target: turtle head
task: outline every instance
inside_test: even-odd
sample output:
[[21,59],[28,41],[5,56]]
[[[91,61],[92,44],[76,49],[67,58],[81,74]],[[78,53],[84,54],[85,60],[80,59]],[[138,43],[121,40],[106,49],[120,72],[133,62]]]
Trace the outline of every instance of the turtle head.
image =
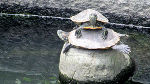
[[68,39],[69,33],[61,30],[57,30],[57,34],[61,40],[66,41],[64,42],[68,41]]
[[93,13],[89,15],[89,21],[92,27],[93,26],[94,27],[96,23],[97,17],[98,16],[94,13]]

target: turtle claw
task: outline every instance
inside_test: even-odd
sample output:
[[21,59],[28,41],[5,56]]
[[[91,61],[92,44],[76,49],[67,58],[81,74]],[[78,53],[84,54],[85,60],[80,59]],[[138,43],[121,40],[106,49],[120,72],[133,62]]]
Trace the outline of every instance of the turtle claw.
[[118,50],[119,50],[119,51],[124,53],[129,54],[131,51],[129,46],[124,44],[119,44],[121,45],[116,45],[111,48]]
[[81,31],[81,29],[77,29],[75,32],[75,36],[78,38],[80,38],[82,36]]

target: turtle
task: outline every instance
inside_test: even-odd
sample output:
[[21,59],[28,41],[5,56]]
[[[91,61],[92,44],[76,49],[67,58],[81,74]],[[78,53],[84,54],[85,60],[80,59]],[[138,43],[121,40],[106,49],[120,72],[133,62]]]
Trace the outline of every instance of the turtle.
[[76,38],[75,34],[76,30],[72,30],[71,32],[67,32],[60,30],[57,31],[57,34],[61,40],[65,41],[65,45],[66,44],[64,49],[63,52],[63,53],[67,53],[70,48],[72,47],[81,48],[94,50],[95,49],[108,49],[110,48],[118,50],[124,53],[130,54],[128,53],[132,52],[130,51],[130,47],[129,46],[124,44],[120,42],[120,37],[123,36],[127,36],[123,34],[120,34],[116,32],[111,29],[107,29],[108,33],[108,36],[106,40],[103,40],[103,38],[99,38],[99,36],[103,35],[101,33],[103,32],[100,30],[81,30],[82,34],[82,37],[80,38]]
[[[82,36],[81,31],[81,29],[93,29],[91,30],[96,29],[102,29],[103,31],[102,35],[103,39],[106,39],[107,37],[107,33],[108,33],[105,27],[104,26],[105,23],[108,23],[108,19],[100,13],[97,11],[92,9],[89,9],[85,10],[81,12],[76,15],[71,17],[70,19],[77,24],[81,26],[77,28],[76,27],[76,31],[75,35],[78,39],[79,38]],[[97,25],[101,26],[99,27],[95,25]]]

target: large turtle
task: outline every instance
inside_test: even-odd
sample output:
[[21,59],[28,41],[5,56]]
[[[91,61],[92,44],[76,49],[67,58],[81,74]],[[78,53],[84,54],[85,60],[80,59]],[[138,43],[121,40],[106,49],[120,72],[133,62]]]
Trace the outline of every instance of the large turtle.
[[77,28],[75,34],[77,38],[80,38],[82,36],[81,31],[81,29],[102,29],[103,31],[103,36],[102,34],[103,39],[106,39],[107,37],[107,33],[108,33],[105,27],[104,26],[105,23],[108,23],[108,19],[102,15],[102,14],[97,11],[90,9],[86,9],[88,10],[85,10],[77,14],[78,15],[73,16],[70,18],[71,20],[81,26]]
[[82,37],[78,38],[76,38],[75,33],[76,31],[74,30],[70,32],[65,32],[61,30],[58,30],[57,33],[60,39],[64,40],[66,42],[65,49],[64,48],[63,53],[66,53],[70,48],[71,47],[75,47],[89,49],[108,49],[110,48],[115,49],[128,54],[130,51],[130,47],[127,46],[129,45],[122,44],[118,44],[120,45],[116,44],[120,42],[120,36],[124,36],[125,35],[114,32],[112,29],[107,29],[108,33],[108,35],[106,39],[104,40],[101,38],[99,37],[103,35],[101,34],[104,33],[100,30],[81,30],[82,34]]

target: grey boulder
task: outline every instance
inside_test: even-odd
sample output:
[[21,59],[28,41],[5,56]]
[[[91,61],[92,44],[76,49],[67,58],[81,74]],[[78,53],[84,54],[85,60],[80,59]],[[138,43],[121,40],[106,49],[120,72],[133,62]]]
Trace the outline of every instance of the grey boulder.
[[[76,83],[76,82],[80,83],[82,82],[83,84],[86,83],[93,83],[91,84],[98,83],[119,83],[127,80],[132,74],[134,70],[134,64],[128,54],[125,54],[120,52],[116,50],[111,49],[105,50],[91,50],[76,48],[70,48],[70,49],[66,54],[62,52],[61,51],[59,67],[60,75],[60,80],[61,82],[66,84],[70,83],[72,84],[72,82]],[[62,50],[63,51],[64,47]],[[65,43],[64,45],[66,45]]]

